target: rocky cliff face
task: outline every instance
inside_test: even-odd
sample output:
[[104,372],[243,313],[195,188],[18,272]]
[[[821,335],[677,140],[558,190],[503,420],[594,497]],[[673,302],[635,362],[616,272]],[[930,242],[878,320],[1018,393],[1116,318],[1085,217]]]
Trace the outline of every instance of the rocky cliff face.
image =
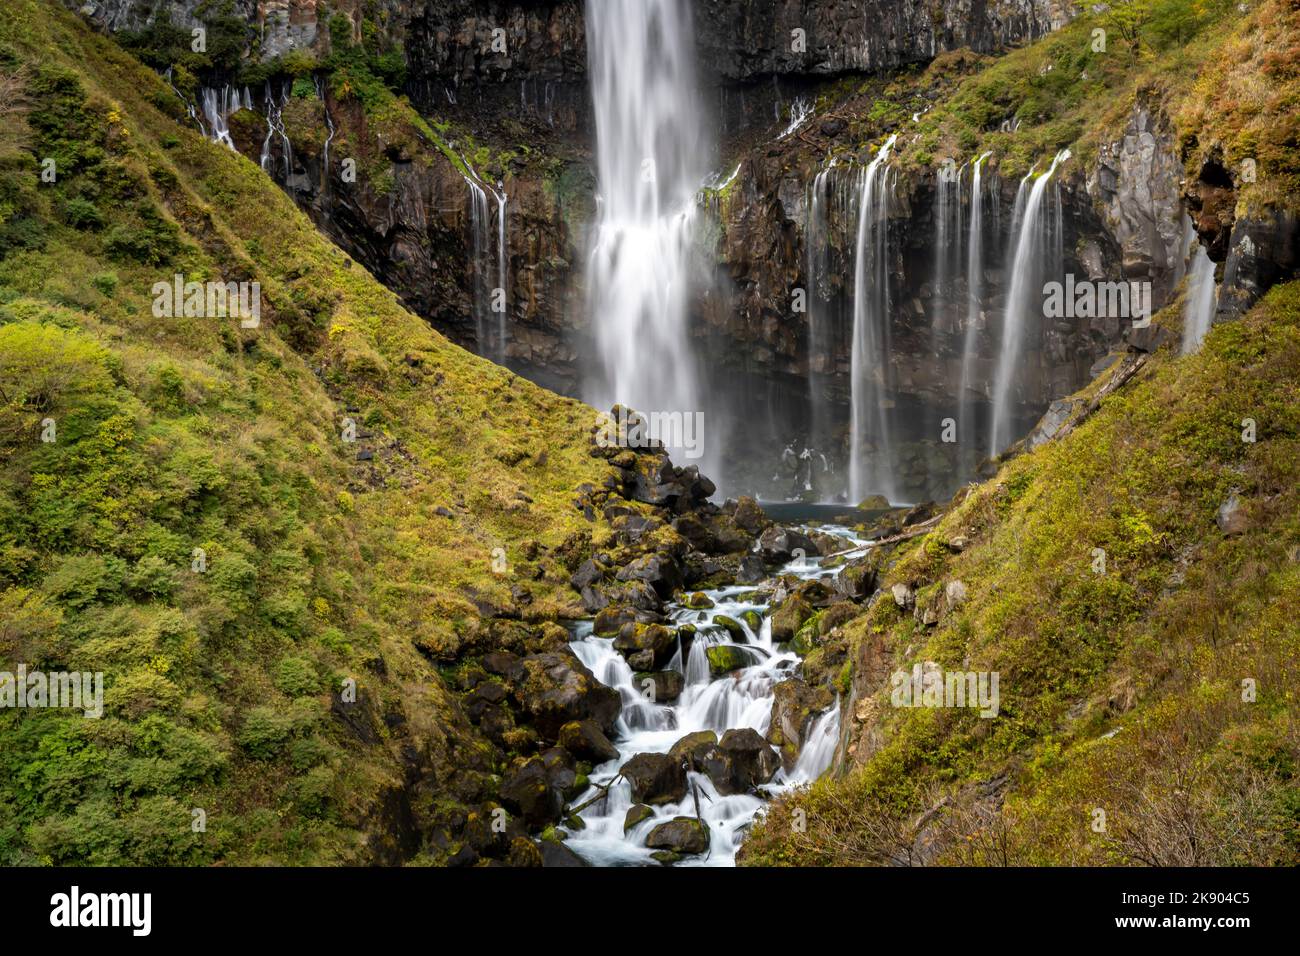
[[[388,0],[377,5],[344,2],[327,8],[350,17],[355,37],[370,36],[405,53],[407,95],[425,117],[454,124],[438,143],[410,122],[399,131],[328,91],[285,107],[291,149],[266,134],[264,92],[231,126],[237,146],[255,161],[270,147],[270,169],[331,236],[441,330],[548,386],[572,394],[579,392],[585,355],[582,270],[596,186],[592,170],[582,2],[577,1]],[[729,487],[786,494],[790,476],[752,454],[755,447],[807,442],[814,406],[823,402],[841,421],[848,401],[854,241],[852,178],[885,132],[907,132],[906,113],[928,107],[926,90],[900,116],[875,117],[887,88],[863,89],[863,74],[908,67],[960,46],[993,53],[1042,35],[1068,19],[1068,4],[1047,0],[847,3],[839,0],[709,0],[694,5],[700,58],[724,153],[717,179],[734,169],[726,188],[706,192],[701,261],[717,264],[693,306],[705,378],[714,388],[709,407],[731,420],[732,460],[754,464],[723,477]],[[1238,316],[1266,287],[1297,268],[1295,220],[1269,211],[1238,221],[1233,176],[1212,159],[1188,182],[1177,137],[1157,102],[1143,100],[1087,166],[1069,165],[1060,177],[1065,271],[1099,281],[1147,280],[1157,309],[1172,298],[1182,279],[1193,231],[1220,266],[1219,318]],[[934,170],[909,169],[896,184],[890,222],[892,291],[890,395],[904,425],[915,494],[943,494],[974,466],[936,441],[936,424],[966,403],[977,418],[987,417],[987,388],[960,393],[968,279],[959,263],[943,290],[934,283],[937,191]],[[1118,319],[1084,319],[1045,322],[1030,343],[1014,416],[1023,433],[1053,400],[1087,382],[1099,360],[1123,341]],[[325,4],[310,0],[238,0],[233,9],[257,27],[245,56],[266,64],[296,48],[322,58],[331,48]],[[974,381],[987,382],[995,363],[1016,177],[1001,178],[995,165],[989,170],[984,308],[977,321]],[[809,188],[832,154],[844,175],[824,232],[824,276],[809,276]],[[140,29],[153,7],[138,0],[105,0],[89,14],[108,29]],[[471,178],[508,197],[503,257],[493,215],[474,224]],[[482,340],[484,299],[504,272],[504,350]],[[809,313],[793,306],[797,289],[812,296],[828,332],[824,343],[809,340]],[[352,184],[323,161],[331,121],[333,159],[354,158],[362,172]],[[202,4],[182,0],[168,5],[177,24],[196,23]],[[822,438],[831,465],[843,452],[843,430]],[[795,101],[818,112],[797,129],[790,120]]]

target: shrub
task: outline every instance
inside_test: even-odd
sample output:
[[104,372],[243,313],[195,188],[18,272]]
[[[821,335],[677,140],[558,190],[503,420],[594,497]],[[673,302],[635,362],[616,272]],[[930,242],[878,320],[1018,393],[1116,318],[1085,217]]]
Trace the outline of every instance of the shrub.
[[317,693],[320,687],[320,681],[312,662],[300,657],[284,657],[276,667],[274,682],[277,689],[291,697],[305,696]]
[[293,719],[269,706],[258,706],[250,709],[246,715],[244,723],[237,737],[238,744],[252,757],[262,759],[273,757],[282,750],[293,734]]

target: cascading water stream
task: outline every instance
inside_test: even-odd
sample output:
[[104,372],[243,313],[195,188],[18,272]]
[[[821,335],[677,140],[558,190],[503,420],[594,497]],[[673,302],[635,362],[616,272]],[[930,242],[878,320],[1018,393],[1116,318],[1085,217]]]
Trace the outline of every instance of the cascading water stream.
[[[792,652],[779,650],[772,641],[770,618],[765,617],[757,632],[742,620],[746,611],[764,612],[766,606],[744,598],[750,588],[738,586],[704,592],[716,603],[707,612],[672,606],[673,625],[692,624],[697,630],[684,659],[680,645],[668,668],[684,676],[684,689],[672,703],[656,703],[644,696],[627,661],[613,649],[612,640],[592,636],[589,622],[576,633],[570,648],[599,681],[618,690],[623,704],[613,741],[620,756],[594,768],[589,776],[592,787],[571,802],[576,807],[592,799],[619,774],[619,769],[638,753],[664,753],[687,734],[711,729],[721,737],[726,730],[750,728],[763,735],[769,730],[775,685],[796,675],[800,659]],[[721,794],[708,775],[689,770],[687,793],[682,800],[653,807],[653,814],[624,833],[624,820],[634,802],[629,782],[620,780],[580,814],[584,826],[569,833],[567,845],[592,864],[650,864],[652,851],[644,845],[653,827],[679,816],[695,817],[694,790],[698,787],[701,819],[709,827],[709,849],[705,855],[681,859],[680,865],[730,866],[749,825],[766,804],[762,796],[751,793]],[[788,771],[782,768],[762,790],[770,796],[814,781],[831,765],[839,740],[839,703],[812,719],[795,762]],[[750,663],[739,671],[713,678],[707,657],[707,647],[731,644],[740,648]],[[798,559],[780,572],[806,578],[821,575],[820,559]],[[741,623],[746,639],[740,643],[715,620],[721,614]],[[862,542],[846,533],[842,535],[856,548],[846,555],[865,554]]]
[[887,399],[889,375],[889,326],[890,314],[888,232],[888,215],[892,179],[887,160],[897,137],[891,135],[862,173],[860,181],[855,269],[853,335],[851,357],[851,420],[849,484],[851,502],[858,502],[869,494],[884,494],[891,502],[898,500],[895,457],[891,443],[891,425]]
[[619,402],[644,412],[701,412],[695,361],[687,330],[690,256],[695,228],[696,191],[709,167],[696,95],[692,20],[685,0],[587,0],[586,15],[590,81],[595,114],[598,182],[597,219],[589,265],[588,313],[601,365],[585,396],[600,409]]
[[974,368],[977,357],[978,336],[983,310],[983,228],[983,211],[984,191],[982,181],[982,164],[992,153],[986,152],[977,158],[972,165],[970,200],[969,234],[967,243],[966,274],[967,289],[958,418],[963,447],[973,447],[975,434],[975,422],[970,394],[974,383]]
[[[1070,157],[1069,149],[1057,154],[1047,172],[1036,178],[1026,193],[1026,185],[1033,173],[1022,180],[1017,200],[1016,227],[1013,231],[1013,252],[1009,259],[1011,274],[998,361],[992,387],[992,422],[990,432],[990,456],[996,456],[1014,440],[1011,406],[1014,398],[1013,387],[1019,377],[1018,365],[1029,329],[1029,315],[1035,301],[1040,303],[1044,274],[1060,271],[1060,235],[1048,228],[1048,216],[1044,216],[1044,198],[1058,166]],[[1059,223],[1059,195],[1055,211],[1055,221]]]
[[1210,328],[1217,303],[1217,288],[1215,280],[1215,265],[1202,245],[1195,241],[1192,264],[1189,274],[1185,299],[1182,350],[1183,354],[1194,352],[1199,348]]
[[271,173],[272,151],[273,140],[278,136],[285,170],[285,186],[289,187],[292,174],[292,148],[290,140],[283,123],[282,112],[289,99],[292,85],[286,80],[282,86],[281,95],[278,103],[273,93],[269,79],[265,87],[266,134],[259,159],[259,164],[264,171]]
[[240,109],[251,108],[251,97],[246,101],[241,98],[240,90],[227,84],[219,90],[212,87],[204,87],[201,92],[202,111],[207,122],[207,135],[214,141],[236,151],[236,147],[230,135],[227,122],[229,117]]
[[505,298],[508,287],[508,252],[507,241],[508,199],[503,182],[499,182],[496,193],[497,207],[497,287],[502,298],[501,307],[497,311],[497,335],[495,345],[495,356],[498,363],[503,364],[506,357],[507,333],[507,314],[505,306]]
[[485,266],[489,253],[489,210],[486,191],[474,177],[465,174],[465,181],[469,189],[470,241],[470,255],[474,289],[473,302],[478,349],[481,354],[486,354],[490,309],[491,290],[489,278]]
[[330,174],[329,152],[331,144],[336,132],[328,107],[328,103],[321,78],[317,77],[315,81],[317,95],[320,101],[327,128],[327,135],[324,141],[321,172],[321,192],[325,193],[328,189]]

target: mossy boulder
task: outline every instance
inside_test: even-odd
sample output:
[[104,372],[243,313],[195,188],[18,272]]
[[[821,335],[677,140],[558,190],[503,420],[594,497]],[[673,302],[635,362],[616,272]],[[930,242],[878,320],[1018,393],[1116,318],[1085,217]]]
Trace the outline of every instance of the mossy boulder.
[[761,613],[753,609],[747,609],[738,615],[741,621],[749,627],[753,634],[757,635],[761,632],[763,618]]
[[634,674],[634,684],[639,691],[647,693],[649,697],[657,703],[666,703],[678,698],[685,686],[685,678],[680,672],[672,670],[653,672],[638,672]]
[[597,612],[593,624],[593,634],[598,637],[616,637],[626,623],[637,623],[637,614],[634,608],[622,605],[610,605]]
[[734,618],[727,615],[717,614],[712,618],[712,623],[725,629],[735,641],[743,643],[748,641],[748,636],[743,626]]
[[529,827],[540,827],[559,820],[564,806],[565,796],[560,787],[552,781],[552,776],[541,757],[531,757],[505,778],[500,789],[500,797],[505,806],[524,820]]
[[866,609],[850,601],[842,601],[832,605],[819,615],[817,620],[819,636],[825,637],[832,631],[866,612]]
[[741,496],[738,500],[731,516],[736,527],[750,535],[758,535],[771,525],[771,521],[753,497],[747,496]]
[[719,793],[726,795],[751,792],[755,787],[772,779],[780,765],[780,760],[776,751],[764,738],[751,728],[727,730],[716,746],[711,747],[704,753],[700,770],[707,774]]
[[694,818],[682,816],[674,818],[653,828],[647,837],[646,846],[653,849],[674,854],[697,854],[705,852],[709,846],[709,830],[706,824]]
[[623,830],[625,834],[644,821],[653,817],[654,813],[653,809],[645,804],[637,803],[630,807],[626,813],[623,825]]
[[599,764],[618,758],[619,752],[602,729],[594,720],[570,721],[561,727],[559,735],[559,744],[579,760],[586,760],[594,764]]
[[824,612],[819,612],[807,620],[799,629],[789,643],[789,649],[800,656],[805,656],[818,646],[820,633],[819,623]]
[[684,760],[691,769],[701,771],[708,753],[718,744],[718,736],[714,731],[706,730],[688,734],[678,740],[669,751],[669,755],[675,759]]
[[693,609],[706,609],[714,607],[714,601],[702,592],[695,592],[687,597],[683,602],[684,606]]
[[684,579],[682,569],[674,557],[666,553],[656,553],[637,558],[618,572],[616,576],[617,580],[623,582],[639,581],[652,587],[661,598],[667,598],[682,587]]
[[771,635],[773,642],[779,643],[791,641],[806,621],[815,613],[813,607],[806,601],[796,596],[789,598],[778,607],[771,617]]
[[748,657],[742,649],[733,645],[714,645],[707,648],[706,652],[711,674],[716,677],[749,666]]
[[639,753],[621,767],[620,771],[631,786],[634,801],[651,805],[658,805],[680,801],[685,796],[687,784],[686,771],[684,762],[667,754]]
[[663,625],[657,624],[647,625],[631,623],[624,625],[613,644],[614,649],[625,657],[631,666],[639,670],[658,670],[664,667],[673,656],[678,646],[676,632]]
[[526,714],[537,731],[549,740],[557,740],[562,727],[572,721],[592,720],[603,732],[611,732],[621,707],[621,701],[617,691],[600,683],[571,651],[537,654],[523,659],[522,663],[527,675],[522,683],[513,688],[512,695],[520,710]]

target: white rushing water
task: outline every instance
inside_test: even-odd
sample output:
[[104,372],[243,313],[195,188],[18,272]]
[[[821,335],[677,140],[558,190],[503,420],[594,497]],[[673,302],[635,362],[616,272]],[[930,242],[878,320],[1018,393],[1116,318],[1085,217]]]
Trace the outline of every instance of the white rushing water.
[[[990,455],[997,455],[1015,439],[1011,408],[1015,400],[1013,388],[1020,374],[1019,362],[1029,328],[1029,315],[1037,309],[1041,314],[1044,273],[1059,271],[1059,232],[1052,235],[1048,216],[1044,215],[1046,190],[1053,184],[1055,170],[1071,156],[1068,149],[1057,154],[1047,172],[1036,178],[1026,193],[1026,185],[1034,175],[1032,171],[1021,183],[1012,235],[1013,251],[1007,263],[1011,270],[999,355],[992,386],[992,423],[990,431]],[[1059,223],[1059,194],[1057,194],[1058,212],[1054,221]]]
[[233,150],[237,149],[230,135],[227,122],[229,117],[240,109],[251,108],[251,96],[242,99],[238,88],[227,85],[219,89],[212,87],[204,87],[201,91],[201,105],[206,124],[205,134],[214,141],[222,144]]
[[975,364],[978,353],[978,335],[983,313],[983,271],[984,267],[983,248],[983,211],[984,193],[982,177],[982,166],[992,153],[986,152],[973,161],[971,178],[969,232],[967,243],[966,271],[967,291],[966,314],[964,326],[961,377],[959,392],[959,428],[964,444],[970,445],[975,435],[975,425],[970,392],[974,385]]
[[709,166],[696,90],[691,15],[685,0],[587,0],[586,17],[590,80],[595,114],[598,182],[597,219],[589,264],[588,313],[601,366],[585,397],[599,409],[619,402],[643,412],[701,412],[694,353],[687,329],[691,250],[696,222],[696,193]]
[[280,99],[278,101],[272,91],[271,82],[267,80],[265,88],[266,133],[258,162],[264,171],[270,172],[273,155],[273,143],[278,139],[285,172],[285,185],[289,186],[292,175],[292,145],[283,123],[282,112],[291,94],[291,83],[287,80],[282,83]]
[[853,335],[851,354],[851,423],[849,473],[850,500],[856,504],[869,494],[883,494],[892,502],[899,500],[888,407],[890,292],[888,229],[888,213],[893,181],[887,160],[897,137],[891,135],[861,174],[855,264]]
[[[508,332],[506,298],[508,287],[508,197],[502,182],[494,188],[480,178],[462,157],[466,172],[462,176],[468,188],[470,232],[469,264],[472,276],[474,320],[478,354],[500,363],[505,361]],[[495,203],[497,225],[493,231],[488,197],[490,193]],[[494,231],[496,240],[496,257],[492,257],[492,240]]]
[[1215,265],[1202,245],[1193,239],[1194,247],[1192,263],[1189,274],[1185,300],[1182,352],[1186,354],[1196,351],[1200,346],[1211,325],[1217,301],[1217,288],[1215,280]]
[[[635,683],[633,671],[609,640],[592,636],[590,623],[584,624],[570,647],[599,681],[618,690],[623,704],[613,741],[620,756],[597,767],[590,773],[591,788],[571,803],[576,807],[600,793],[599,787],[616,778],[620,767],[638,753],[665,753],[688,733],[712,730],[721,738],[726,729],[750,728],[765,735],[770,723],[774,686],[795,675],[801,658],[791,652],[779,652],[772,642],[770,617],[755,631],[740,618],[745,611],[765,612],[765,605],[743,599],[753,588],[738,586],[704,592],[716,603],[705,611],[673,606],[671,627],[691,622],[698,630],[683,660],[681,646],[666,668],[684,675],[685,688],[675,702],[659,704],[647,699]],[[679,816],[696,817],[694,791],[698,788],[700,817],[709,828],[710,846],[706,854],[684,857],[679,865],[731,866],[750,824],[767,802],[753,793],[721,795],[706,774],[689,771],[687,793],[682,801],[653,807],[653,815],[624,833],[624,817],[634,804],[630,783],[621,779],[580,815],[586,827],[569,834],[567,845],[589,862],[599,865],[634,865],[654,862],[644,840],[655,826]],[[771,796],[813,781],[831,765],[839,737],[839,704],[815,717],[792,769],[780,769],[763,791]],[[749,661],[747,668],[713,679],[710,674],[705,648],[726,643],[741,648]],[[808,558],[791,562],[781,572],[808,578],[821,575],[820,559]],[[746,640],[739,644],[714,618],[721,614],[741,622]],[[862,543],[839,529],[824,527],[825,531],[840,532],[863,553]]]

